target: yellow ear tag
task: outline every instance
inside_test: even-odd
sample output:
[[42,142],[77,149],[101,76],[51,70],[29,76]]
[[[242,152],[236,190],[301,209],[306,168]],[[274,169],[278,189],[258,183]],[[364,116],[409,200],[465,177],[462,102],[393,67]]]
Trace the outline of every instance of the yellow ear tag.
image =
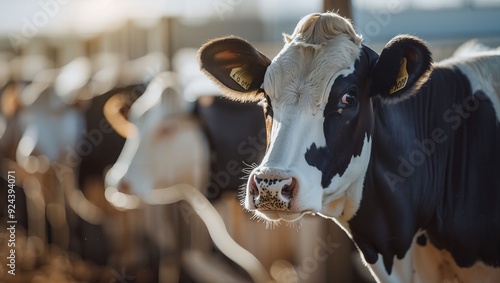
[[401,66],[398,74],[396,80],[396,84],[392,86],[388,94],[392,94],[397,91],[403,89],[406,85],[409,77],[406,66],[407,60],[404,56],[401,61]]
[[253,77],[242,67],[236,67],[238,68],[233,68],[230,73],[231,78],[235,81],[242,87],[246,90],[248,90],[253,80]]

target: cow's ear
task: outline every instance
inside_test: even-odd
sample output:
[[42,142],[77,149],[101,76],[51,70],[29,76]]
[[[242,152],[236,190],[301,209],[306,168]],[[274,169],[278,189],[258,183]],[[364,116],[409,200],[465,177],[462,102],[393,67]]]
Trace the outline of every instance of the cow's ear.
[[131,107],[129,99],[125,93],[119,93],[115,94],[107,100],[103,108],[104,115],[108,122],[115,131],[121,136],[125,138],[135,137],[137,134],[137,129],[134,124],[128,121],[128,115]]
[[432,69],[432,61],[431,54],[425,42],[415,37],[407,35],[400,35],[392,39],[384,48],[373,70],[372,77],[372,94],[381,97],[384,102],[394,103],[407,98],[416,93],[418,90],[428,79]]
[[222,94],[232,99],[240,101],[257,101],[262,99],[260,91],[266,70],[270,63],[270,59],[265,56],[245,40],[235,37],[225,37],[210,41],[203,45],[198,52],[198,61],[202,70],[218,85],[221,90]]
[[4,89],[1,95],[0,100],[0,111],[6,118],[10,118],[14,116],[17,111],[21,108],[21,102],[19,101],[20,97],[19,91],[19,87],[17,87],[15,83],[11,82]]

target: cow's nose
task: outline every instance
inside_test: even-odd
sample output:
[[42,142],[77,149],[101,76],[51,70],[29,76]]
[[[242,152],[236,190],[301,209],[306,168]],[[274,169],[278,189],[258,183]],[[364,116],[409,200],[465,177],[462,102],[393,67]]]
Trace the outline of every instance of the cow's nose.
[[253,201],[254,207],[259,210],[270,210],[291,211],[292,200],[297,191],[297,180],[293,177],[284,175],[254,174],[250,180],[249,187],[249,192],[250,200]]

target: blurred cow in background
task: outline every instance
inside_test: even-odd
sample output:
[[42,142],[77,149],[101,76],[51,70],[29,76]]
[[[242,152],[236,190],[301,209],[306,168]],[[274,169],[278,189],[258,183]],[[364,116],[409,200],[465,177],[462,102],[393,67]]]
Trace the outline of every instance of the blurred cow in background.
[[[127,135],[127,140],[120,156],[115,164],[107,173],[106,180],[108,187],[106,194],[109,201],[119,208],[135,208],[138,204],[137,199],[129,194],[143,195],[153,189],[171,186],[180,183],[185,183],[200,188],[207,182],[209,169],[209,148],[199,122],[189,113],[187,103],[183,100],[175,73],[160,73],[149,85],[145,93],[131,106],[128,117],[130,124],[119,110],[125,105],[122,94],[112,97],[105,106],[105,114],[117,131]],[[142,231],[160,250],[160,267],[159,282],[179,282],[180,247],[199,249],[206,251],[210,250],[208,234],[202,225],[194,225],[192,230],[183,234],[181,219],[176,211],[177,205],[164,207],[144,205],[135,217],[142,217],[143,221],[130,222],[132,232],[140,239]],[[133,258],[144,258],[156,248],[148,248]]]
[[53,62],[44,56],[36,55],[29,55],[10,58],[6,55],[3,55],[1,65],[2,69],[0,79],[2,84],[0,116],[2,121],[0,140],[0,152],[3,158],[15,159],[15,150],[20,139],[20,133],[17,116],[20,104],[19,96],[23,89],[32,82],[36,75],[42,71],[53,67]]
[[[0,147],[1,153],[0,167],[2,170],[2,176],[9,170],[16,169],[9,166],[16,157],[16,150],[23,133],[20,117],[22,113],[22,102],[21,95],[25,88],[34,81],[40,79],[36,76],[41,72],[53,67],[53,62],[44,56],[38,55],[26,55],[12,58],[9,59],[8,66],[4,64],[8,71],[5,75],[4,79],[6,83],[2,90],[1,97],[1,115],[4,119],[5,125],[3,134],[0,138]],[[46,238],[45,227],[45,212],[42,212],[43,221],[38,222],[34,220],[40,217],[37,215],[39,207],[45,207],[45,203],[42,197],[37,206],[33,207],[33,199],[29,193],[37,194],[36,190],[26,190],[27,196],[23,191],[17,190],[17,200],[18,206],[17,215],[20,225],[26,227],[29,222],[31,225],[30,236],[26,244],[32,248],[26,250],[25,258],[30,258],[29,262],[25,262],[26,268],[32,268],[36,260],[43,254],[44,242]],[[29,212],[32,212],[31,217],[27,217]],[[19,179],[21,176],[17,176],[19,185]],[[26,207],[26,210],[21,208]]]
[[[105,100],[117,91],[126,92],[128,101],[133,101],[143,93],[147,84],[155,74],[167,68],[168,61],[162,53],[153,53],[125,63],[121,57],[108,54],[96,57],[92,63],[87,57],[78,57],[59,69],[54,69],[51,61],[42,56],[22,56],[10,60],[9,79],[2,92],[2,107],[1,116],[4,123],[0,143],[2,172],[7,172],[7,168],[16,171],[18,185],[25,188],[17,191],[17,201],[21,208],[26,198],[26,219],[28,247],[19,260],[28,259],[31,263],[23,265],[27,271],[44,262],[48,251],[46,243],[53,243],[65,250],[71,250],[100,264],[107,264],[109,253],[107,238],[99,226],[103,220],[114,222],[112,217],[103,218],[103,212],[109,213],[114,211],[104,199],[103,172],[105,167],[115,162],[125,139],[116,134],[104,118],[102,111]],[[83,195],[79,183],[85,185]],[[23,216],[23,209],[19,209],[18,215]],[[92,182],[92,176],[97,176],[97,181]],[[90,196],[91,202],[85,196]]]
[[[2,97],[10,100],[8,112],[13,116],[12,123],[16,125],[14,130],[9,133],[11,147],[15,153],[8,159],[3,160],[3,167],[15,169],[26,196],[27,222],[29,239],[36,243],[37,256],[41,258],[46,252],[44,243],[51,242],[66,250],[70,246],[70,227],[73,222],[69,220],[67,206],[77,213],[92,221],[100,216],[100,211],[84,199],[71,180],[58,180],[56,174],[63,173],[67,170],[72,171],[68,159],[68,150],[76,147],[84,126],[83,112],[85,108],[83,101],[87,99],[86,86],[90,73],[90,64],[86,58],[78,57],[60,69],[53,69],[49,60],[41,56],[15,58],[12,62],[14,78],[12,83],[3,93]],[[50,226],[46,226],[45,215]]]
[[[123,103],[121,111],[127,111],[131,104],[143,94],[151,80],[157,74],[167,69],[169,64],[168,60],[163,53],[153,52],[126,62],[121,55],[113,53],[102,53],[95,56],[91,59],[94,67],[93,75],[90,80],[89,84],[93,97],[85,116],[86,127],[84,136],[81,143],[87,145],[88,149],[78,152],[80,162],[78,168],[78,184],[87,198],[104,210],[107,216],[101,226],[82,221],[78,237],[87,239],[76,249],[83,257],[103,265],[108,264],[118,269],[125,265],[125,261],[129,260],[130,256],[126,256],[134,246],[131,241],[135,241],[130,233],[136,233],[128,228],[129,223],[133,222],[135,218],[127,213],[119,212],[107,202],[104,196],[104,174],[116,161],[126,140],[110,126],[104,115],[103,107],[110,98],[119,93],[122,98]],[[145,266],[155,266],[149,263]]]
[[[207,166],[202,164],[208,160],[208,148],[198,122],[188,111],[188,105],[181,95],[175,73],[161,73],[149,84],[145,94],[138,99],[132,106],[129,113],[129,121],[133,124],[127,124],[124,120],[122,126],[128,126],[127,130],[123,130],[128,137],[119,159],[108,173],[108,180],[120,179],[118,186],[121,191],[142,195],[152,189],[172,184],[174,179],[178,182],[185,182],[199,187],[206,183]],[[169,161],[175,162],[176,168],[159,168],[156,164],[163,164],[168,165]],[[121,122],[110,113],[108,117],[112,125]],[[186,148],[186,152],[172,151],[165,151],[171,149]],[[198,163],[202,168],[192,167]],[[104,108],[116,111],[120,107],[114,109]],[[196,142],[187,146],[188,142]],[[111,99],[110,103],[116,101]]]

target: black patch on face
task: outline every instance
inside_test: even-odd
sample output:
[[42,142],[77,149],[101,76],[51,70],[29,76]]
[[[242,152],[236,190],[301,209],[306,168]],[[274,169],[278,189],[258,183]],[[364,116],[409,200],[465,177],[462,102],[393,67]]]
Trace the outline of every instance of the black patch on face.
[[332,178],[338,173],[341,177],[347,168],[353,155],[359,155],[361,152],[361,148],[353,148],[352,140],[357,122],[357,116],[359,112],[359,103],[351,108],[344,110],[340,115],[338,112],[338,104],[343,94],[353,87],[355,87],[356,77],[356,73],[355,72],[345,77],[340,75],[335,81],[331,89],[328,102],[325,108],[324,113],[325,120],[323,127],[326,142],[326,146],[318,147],[314,142],[306,152],[305,157],[308,164],[317,168],[322,172],[322,178],[321,183],[324,188],[328,187],[331,183]]
[[[372,54],[363,48],[359,59],[356,61],[354,70],[350,75],[337,77],[331,88],[328,101],[323,114],[325,118],[323,129],[326,141],[326,146],[318,147],[314,142],[305,153],[305,158],[308,164],[315,167],[322,172],[322,177],[321,184],[323,188],[327,188],[335,175],[342,176],[346,170],[352,158],[361,154],[364,139],[369,127],[365,120],[369,114],[366,110],[369,103],[368,99],[362,95],[365,86],[364,82],[370,66],[370,55]],[[357,102],[353,106],[344,108],[339,114],[340,103],[343,96],[347,93],[354,95]],[[360,117],[360,113],[364,113],[364,117]]]

